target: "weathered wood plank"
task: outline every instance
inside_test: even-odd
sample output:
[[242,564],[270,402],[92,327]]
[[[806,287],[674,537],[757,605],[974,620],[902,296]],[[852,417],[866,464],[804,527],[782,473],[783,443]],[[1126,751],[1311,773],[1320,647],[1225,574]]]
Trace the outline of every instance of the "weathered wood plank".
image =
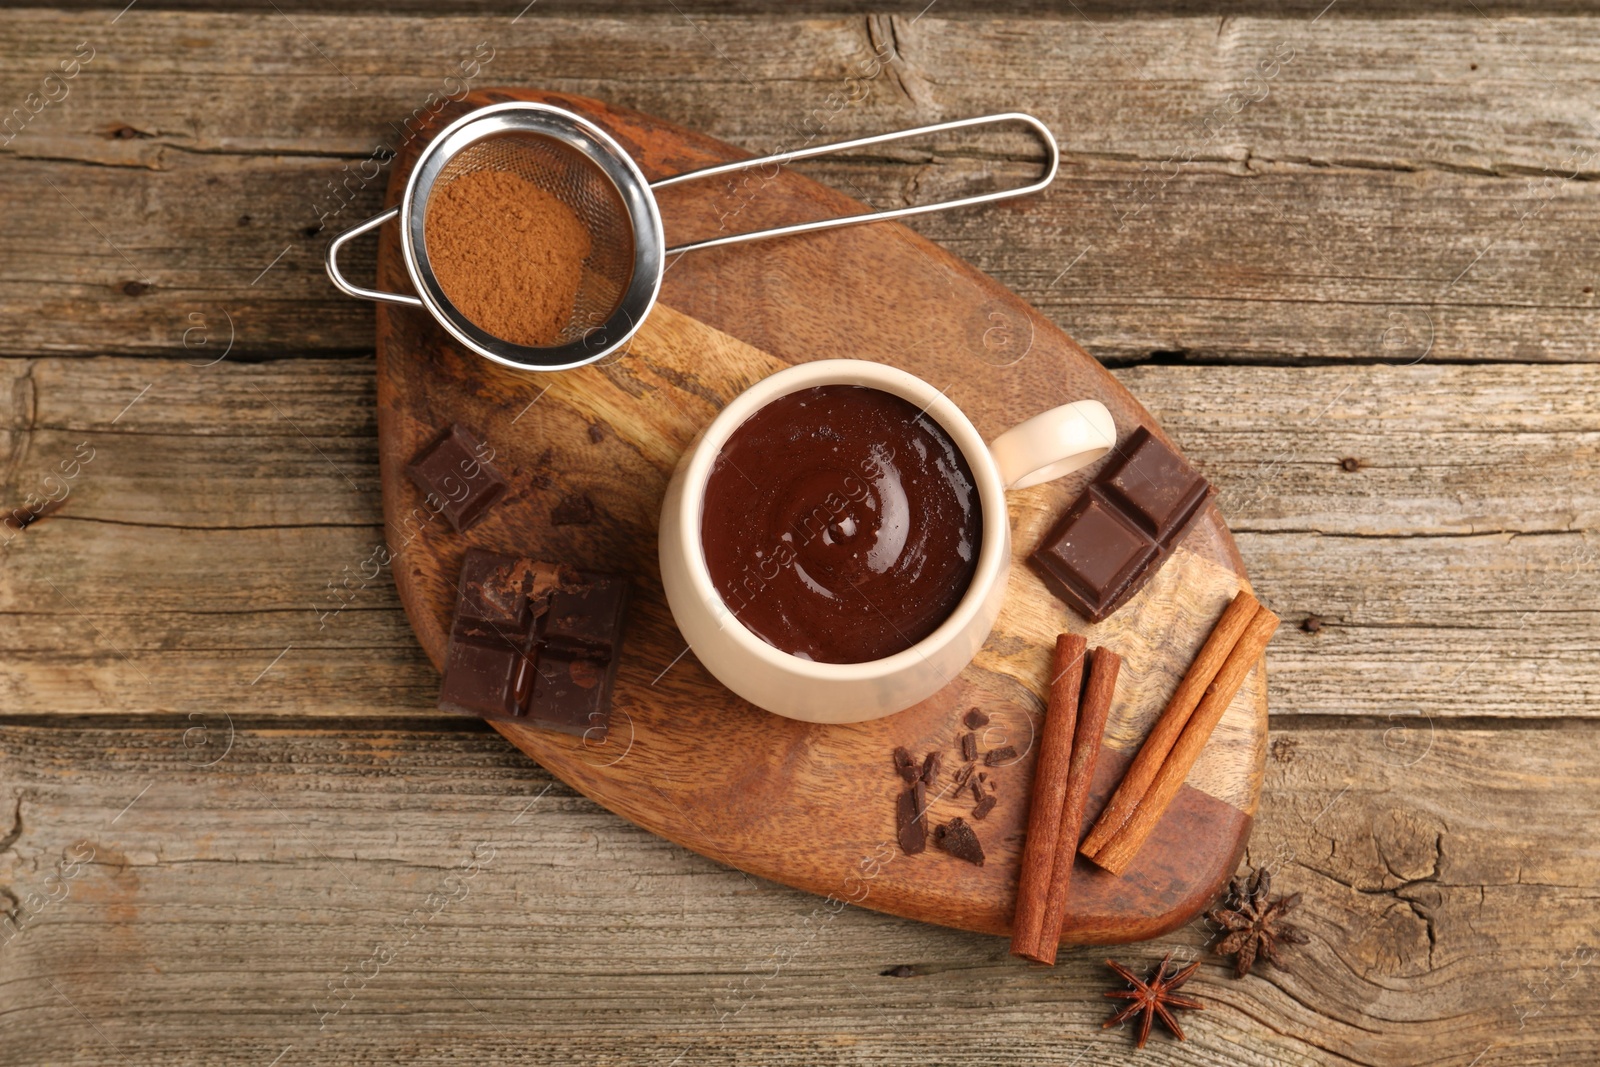
[[[367,715],[377,705],[400,715],[432,717],[436,678],[415,643],[387,573],[367,563],[381,536],[370,372],[366,361],[296,361],[200,367],[164,360],[63,358],[5,362],[11,397],[0,487],[10,508],[68,486],[63,507],[10,541],[0,575],[0,648],[6,649],[0,714],[199,711],[229,703],[259,714]],[[1278,714],[1593,716],[1599,691],[1600,501],[1591,367],[1435,366],[1411,367],[1141,367],[1118,372],[1215,482],[1259,593],[1288,620],[1272,647],[1271,705]],[[94,458],[63,484],[59,469],[86,442]],[[1363,686],[1328,685],[1328,677],[1362,677]],[[1322,618],[1319,634],[1299,628],[1311,614]]]
[[1374,729],[1291,728],[1276,740],[1251,860],[1273,865],[1280,892],[1299,891],[1310,945],[1242,982],[1228,978],[1202,923],[1118,956],[1149,965],[1168,947],[1207,960],[1191,987],[1209,1008],[1186,1019],[1187,1045],[1158,1036],[1138,1055],[1126,1033],[1102,1033],[1105,950],[1070,950],[1051,971],[1008,958],[1005,942],[848,910],[833,916],[817,898],[751,879],[627,825],[550,780],[496,737],[482,732],[258,731],[214,717],[111,730],[10,726],[0,732],[0,825],[14,830],[0,856],[0,887],[17,900],[0,953],[8,1063],[100,1062],[119,1056],[164,1063],[258,1062],[363,1061],[460,1049],[527,1063],[624,1062],[901,1064],[912,1041],[921,1063],[1050,1063],[1451,1064],[1581,1063],[1600,1054],[1594,915],[1600,786],[1591,757],[1593,728],[1443,731],[1430,738]]
[[[0,98],[22,100],[80,39],[96,41],[96,58],[6,146],[7,258],[0,275],[0,311],[18,325],[0,343],[10,352],[179,352],[193,315],[232,316],[238,352],[368,350],[371,309],[336,295],[321,275],[319,221],[338,229],[378,208],[382,176],[367,157],[453,76],[482,40],[494,50],[476,83],[503,81],[610,97],[759,150],[1009,107],[1035,111],[1057,130],[1068,160],[1061,180],[1045,197],[916,223],[1045,310],[1099,356],[1128,362],[1171,350],[1220,359],[1341,359],[1590,360],[1597,323],[1591,258],[1554,253],[1599,215],[1587,117],[1597,100],[1585,63],[1600,20],[1299,18],[996,19],[890,16],[789,19],[663,15],[632,18],[395,18],[300,15],[215,16],[133,9],[107,34],[104,13],[23,12],[9,19]],[[818,167],[817,174],[878,203],[930,198],[958,184],[1018,177],[1035,151],[1020,134],[997,132],[898,151],[881,160]]]

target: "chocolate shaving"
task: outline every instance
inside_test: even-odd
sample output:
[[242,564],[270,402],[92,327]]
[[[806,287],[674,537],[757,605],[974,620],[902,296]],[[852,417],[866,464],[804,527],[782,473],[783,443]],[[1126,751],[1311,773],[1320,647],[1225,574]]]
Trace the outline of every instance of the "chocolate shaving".
[[965,715],[963,721],[969,730],[976,730],[988,724],[990,720],[989,716],[974,706]]
[[924,785],[919,781],[901,793],[898,799],[896,813],[898,842],[904,854],[912,855],[924,852],[926,845],[926,795]]
[[954,786],[958,793],[965,786],[975,770],[975,764],[969,762],[955,772],[953,778]]
[[977,739],[974,733],[965,733],[961,735],[960,744],[962,758],[969,761],[975,760],[977,756]]
[[896,771],[908,783],[916,781],[919,773],[919,769],[911,753],[904,747],[897,747],[893,752],[892,757]]
[[929,786],[933,785],[941,767],[942,759],[941,754],[937,750],[927,753],[921,768],[920,779],[923,784]]
[[1013,745],[1006,745],[1001,748],[993,750],[985,754],[983,761],[986,766],[995,766],[1015,760],[1018,755]]
[[997,798],[994,794],[990,794],[980,799],[972,811],[972,817],[976,820],[982,820],[990,813],[997,804]]
[[981,843],[972,827],[962,818],[958,816],[952,819],[949,823],[938,826],[934,833],[935,844],[942,850],[955,857],[978,866],[983,866],[985,858]]

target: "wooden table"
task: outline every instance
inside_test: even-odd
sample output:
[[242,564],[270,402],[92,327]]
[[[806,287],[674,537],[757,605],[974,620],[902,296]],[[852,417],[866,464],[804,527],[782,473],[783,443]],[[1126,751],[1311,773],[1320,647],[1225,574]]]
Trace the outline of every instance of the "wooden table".
[[[231,15],[113,5],[9,13],[0,25],[1,370],[8,388],[0,501],[9,509],[66,493],[63,504],[0,548],[0,938],[0,1062],[324,1064],[448,1059],[541,1063],[1158,1063],[1514,1065],[1600,1058],[1600,718],[1600,406],[1596,367],[1595,19],[1537,7],[1415,4],[1397,14],[1319,3],[1225,18],[1188,5],[909,5],[903,12],[812,3],[779,18],[713,5],[402,4],[418,14],[239,2]],[[1116,371],[1215,482],[1260,596],[1287,620],[1269,653],[1273,739],[1250,863],[1271,865],[1312,938],[1285,966],[1234,981],[1200,923],[1116,957],[1146,967],[1169,948],[1203,958],[1187,1045],[1102,1032],[1105,951],[1071,950],[1053,970],[1021,965],[999,940],[890,919],[761,882],[648,835],[570,792],[486,729],[434,711],[436,681],[372,552],[380,537],[370,307],[337,296],[320,270],[327,234],[374,213],[406,117],[463,88],[463,61],[474,85],[523,84],[605,97],[761,150],[1008,108],[1032,110],[1058,132],[1065,166],[1047,196],[916,224],[1042,309]],[[808,171],[872,203],[906,203],[1028,171],[1011,139],[934,159],[912,147]]]

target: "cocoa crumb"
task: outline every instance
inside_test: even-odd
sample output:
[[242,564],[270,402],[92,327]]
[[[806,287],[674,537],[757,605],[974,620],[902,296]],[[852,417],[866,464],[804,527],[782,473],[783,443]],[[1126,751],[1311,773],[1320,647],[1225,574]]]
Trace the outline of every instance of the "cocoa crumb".
[[908,783],[916,781],[918,777],[919,769],[911,753],[905,747],[896,747],[891,755],[897,773]]
[[998,749],[992,750],[985,754],[983,762],[988,766],[996,766],[1016,759],[1018,754],[1013,746],[1007,745]]

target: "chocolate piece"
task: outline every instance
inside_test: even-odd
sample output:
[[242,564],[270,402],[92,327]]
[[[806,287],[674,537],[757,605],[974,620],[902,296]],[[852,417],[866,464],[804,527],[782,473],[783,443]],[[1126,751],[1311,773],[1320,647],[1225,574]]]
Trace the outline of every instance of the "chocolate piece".
[[584,735],[594,740],[603,740],[608,728],[612,690],[617,661],[599,662],[585,658],[574,658],[547,646],[539,650],[531,699],[525,719],[536,725],[571,734]]
[[548,608],[539,621],[538,632],[542,643],[571,657],[611,661],[621,640],[621,631],[629,589],[628,582],[615,576],[596,574],[574,575],[578,580],[555,590],[550,596]]
[[899,844],[904,854],[912,855],[924,852],[926,845],[926,799],[925,786],[919,780],[900,794],[897,804],[897,835]]
[[955,772],[953,779],[954,787],[958,793],[968,782],[972,775],[975,768],[975,764],[969,762]]
[[926,756],[922,765],[920,779],[924,785],[931,786],[936,779],[942,763],[942,755],[937,751],[931,751]]
[[962,734],[960,741],[961,754],[963,759],[970,761],[977,759],[977,737],[971,732]]
[[472,549],[464,557],[458,588],[458,601],[439,700],[440,708],[492,719],[529,723],[576,734],[603,736],[608,720],[628,591],[627,582],[615,576],[579,572],[567,566],[515,558]]
[[969,730],[976,730],[988,724],[990,720],[989,716],[976,707],[972,707],[965,715],[963,721]]
[[919,769],[911,753],[905,747],[897,747],[893,752],[892,756],[896,772],[909,783],[917,780],[919,773]]
[[1066,512],[1030,559],[1054,594],[1092,623],[1103,620],[1133,596],[1166,560],[1196,520],[1214,489],[1177,453],[1140,426],[1119,449],[1117,455]]
[[525,630],[534,615],[542,613],[552,594],[560,588],[580,581],[577,571],[563,565],[531,561],[497,554],[478,549],[470,549],[464,557],[458,584],[457,619],[467,618]]
[[996,766],[1016,759],[1018,754],[1013,746],[1007,745],[998,749],[992,750],[984,755],[983,761],[986,766]]
[[989,794],[978,801],[972,812],[972,817],[976,820],[983,820],[993,809],[997,803],[997,797],[993,794]]
[[460,532],[474,525],[504,494],[507,487],[503,478],[486,457],[493,454],[472,433],[458,424],[453,424],[431,445],[415,457],[407,469],[409,476],[427,496],[431,505],[436,505],[455,531]]
[[953,856],[978,866],[983,866],[985,858],[981,843],[975,832],[960,816],[952,819],[949,823],[938,826],[934,833],[934,841],[939,848]]
[[497,641],[491,629],[473,634],[473,639],[459,639],[452,634],[438,705],[441,709],[490,718],[515,718],[523,713],[532,690],[534,662],[523,635],[512,633]]
[[969,783],[970,791],[973,797],[974,801],[981,802],[988,795],[985,783],[981,776],[971,778]]

